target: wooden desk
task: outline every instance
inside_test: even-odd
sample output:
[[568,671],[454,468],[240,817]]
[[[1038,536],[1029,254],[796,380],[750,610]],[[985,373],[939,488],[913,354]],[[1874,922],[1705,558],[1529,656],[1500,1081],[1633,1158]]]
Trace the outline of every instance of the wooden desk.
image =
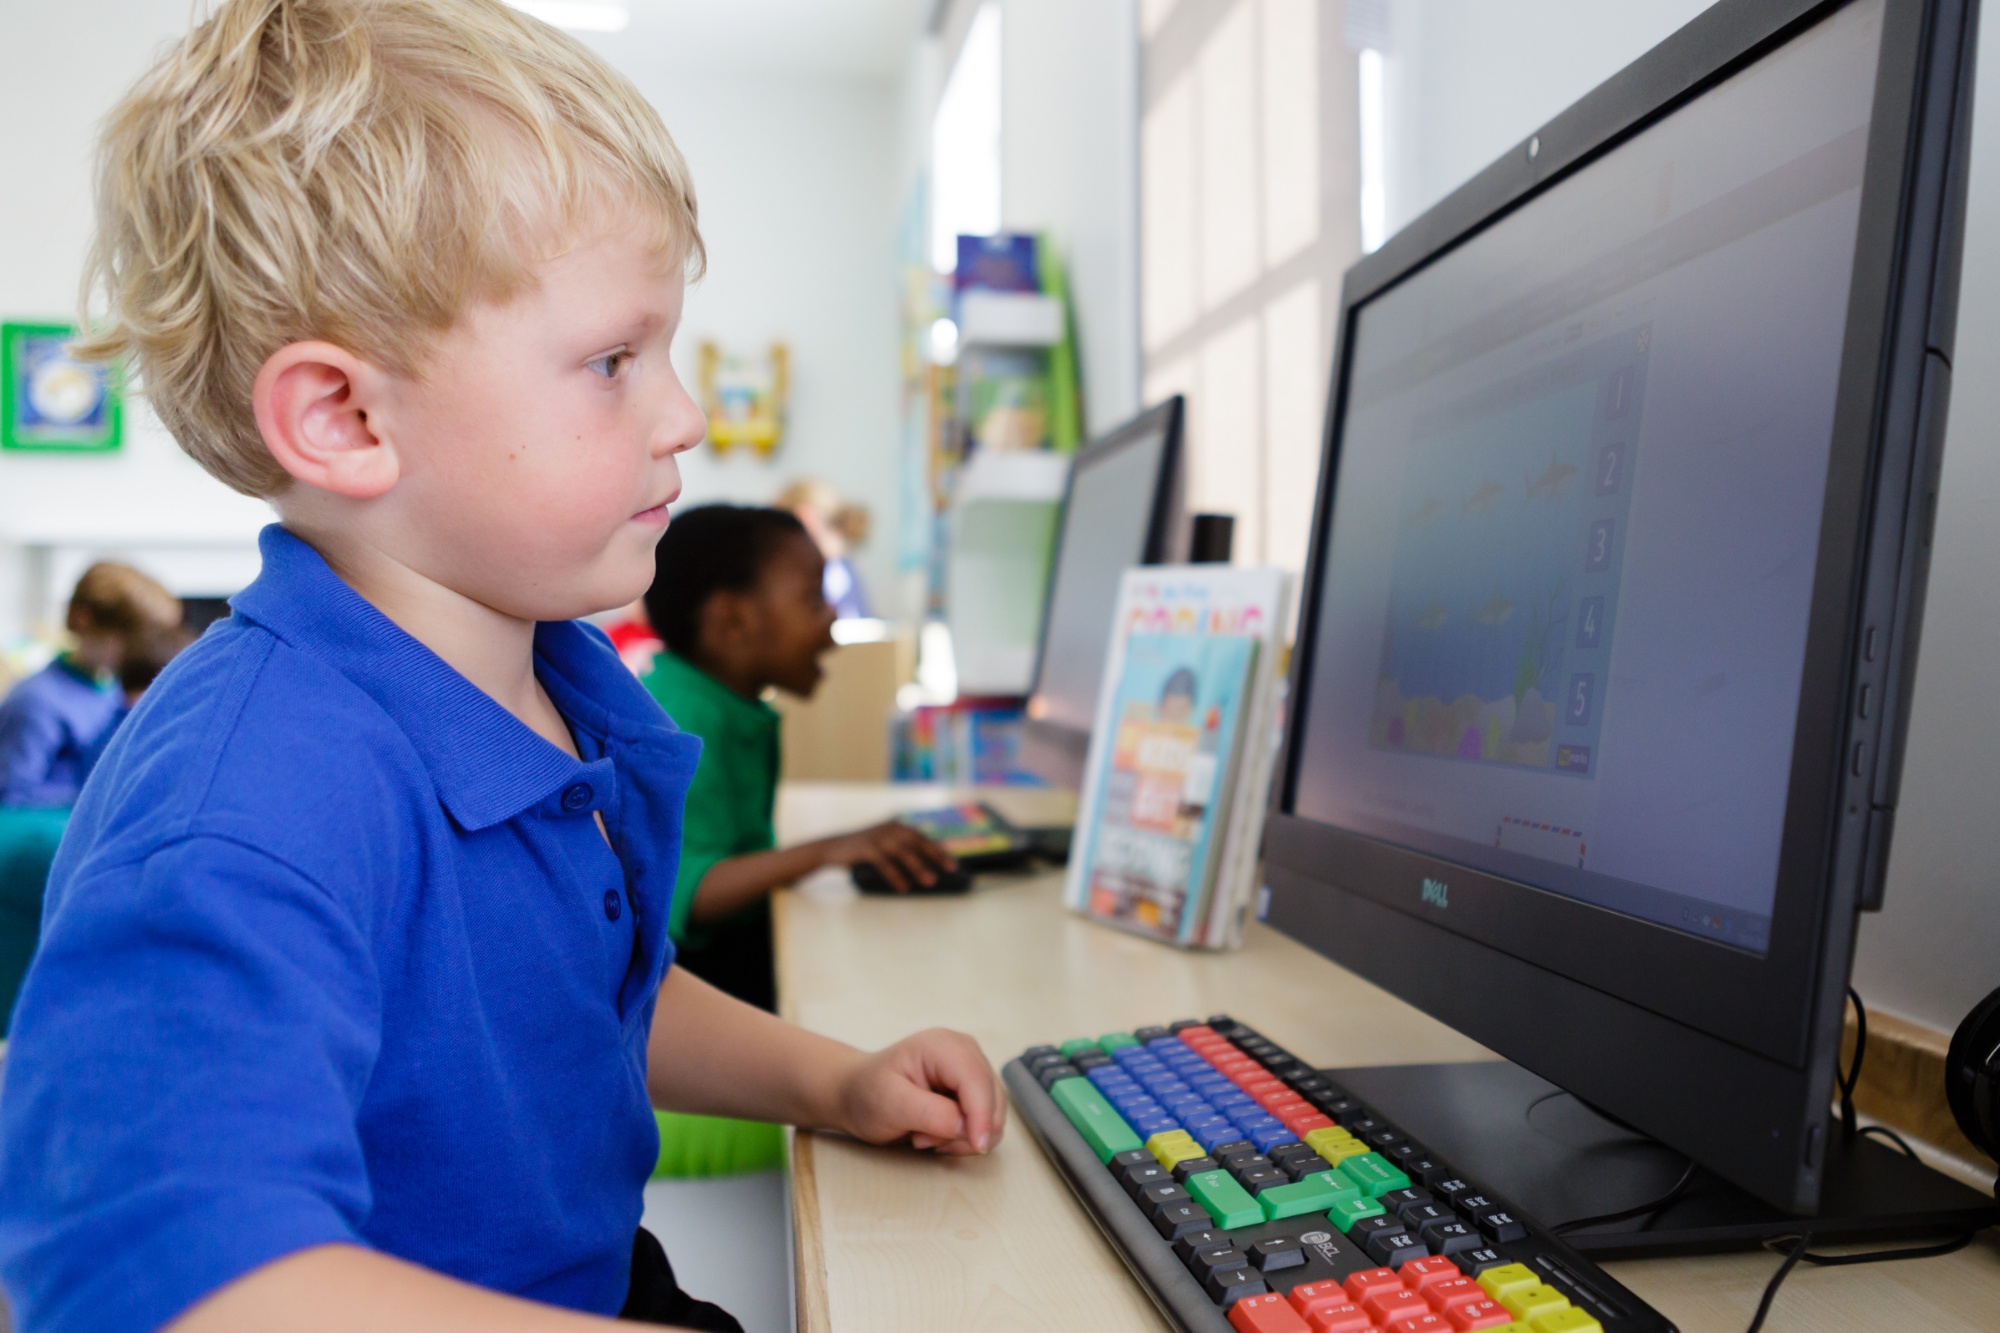
[[[1274,931],[1251,925],[1241,952],[1187,954],[1087,923],[1060,908],[1060,874],[984,882],[966,899],[887,900],[813,888],[778,895],[775,923],[781,1008],[790,1020],[868,1048],[883,1045],[924,1026],[948,1025],[974,1034],[997,1065],[1032,1044],[1182,1017],[1231,1011],[1303,1058],[1325,1066],[1488,1058],[1488,1051]],[[800,1333],[970,1333],[974,1330],[1159,1330],[1164,1323],[1026,1131],[1013,1124],[993,1155],[954,1162],[813,1133],[795,1137],[793,1163]],[[1847,1269],[1799,1269],[1789,1276],[1764,1327],[1770,1333],[1840,1330],[1985,1331],[2000,1328],[2000,1246],[1992,1232],[1950,1257]],[[1741,1333],[1779,1260],[1758,1252],[1702,1258],[1616,1262],[1606,1268],[1689,1333]],[[783,788],[777,817],[783,839],[813,837],[954,798],[941,788],[807,785]],[[1008,816],[1030,823],[1064,807],[1052,793],[987,793]]]

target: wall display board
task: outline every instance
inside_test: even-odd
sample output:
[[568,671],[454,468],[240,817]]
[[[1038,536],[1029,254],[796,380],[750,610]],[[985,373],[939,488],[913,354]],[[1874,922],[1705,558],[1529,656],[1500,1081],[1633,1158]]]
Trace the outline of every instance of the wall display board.
[[0,449],[100,454],[117,450],[123,441],[121,402],[113,370],[109,366],[77,360],[68,351],[76,329],[63,323],[0,323]]

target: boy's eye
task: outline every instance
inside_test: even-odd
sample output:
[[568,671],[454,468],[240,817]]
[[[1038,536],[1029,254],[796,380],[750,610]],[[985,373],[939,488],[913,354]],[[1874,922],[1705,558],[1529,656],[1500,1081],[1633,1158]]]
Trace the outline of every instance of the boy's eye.
[[589,368],[608,379],[616,379],[624,367],[630,362],[633,354],[627,349],[621,348],[602,355],[587,362]]

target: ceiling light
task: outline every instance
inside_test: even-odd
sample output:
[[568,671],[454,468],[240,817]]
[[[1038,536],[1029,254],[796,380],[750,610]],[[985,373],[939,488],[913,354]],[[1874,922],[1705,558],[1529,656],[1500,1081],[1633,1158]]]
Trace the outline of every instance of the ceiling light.
[[514,7],[536,18],[562,28],[580,31],[616,32],[624,29],[630,21],[630,12],[623,0],[508,0]]

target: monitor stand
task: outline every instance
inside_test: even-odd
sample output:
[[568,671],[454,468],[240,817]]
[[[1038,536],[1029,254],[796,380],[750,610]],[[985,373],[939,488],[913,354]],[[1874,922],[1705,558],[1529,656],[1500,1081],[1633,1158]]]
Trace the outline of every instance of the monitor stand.
[[[1626,1209],[1666,1195],[1683,1173],[1688,1159],[1667,1146],[1622,1128],[1546,1081],[1508,1061],[1331,1069],[1323,1072],[1441,1157],[1545,1226]],[[1564,1235],[1565,1240],[1583,1254],[1604,1258],[1745,1248],[1810,1229],[1816,1242],[1951,1235],[2000,1223],[1994,1200],[1866,1136],[1849,1141],[1836,1130],[1831,1137],[1821,1212],[1809,1219],[1792,1216],[1706,1172],[1699,1172],[1680,1200],[1652,1217]]]

